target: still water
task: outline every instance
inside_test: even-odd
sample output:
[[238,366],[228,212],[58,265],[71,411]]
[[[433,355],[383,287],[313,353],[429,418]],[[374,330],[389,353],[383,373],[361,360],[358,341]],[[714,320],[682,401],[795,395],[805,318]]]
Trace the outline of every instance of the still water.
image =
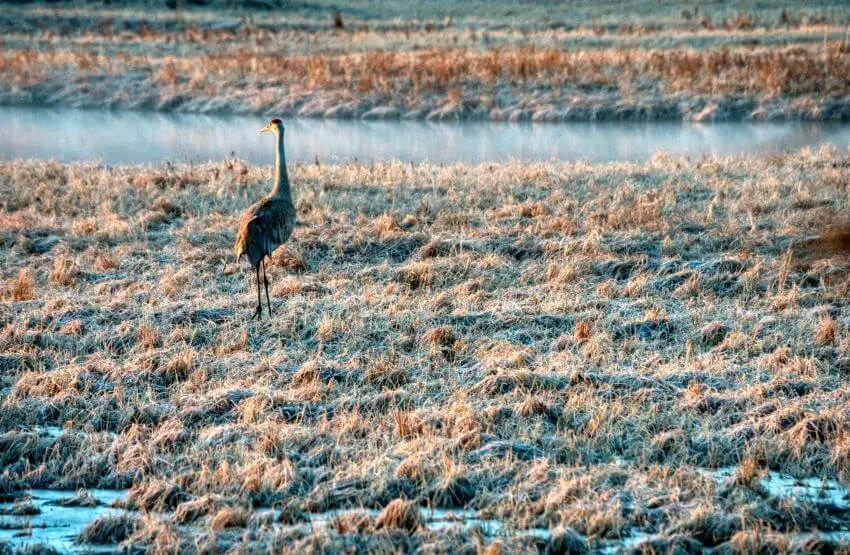
[[[829,144],[845,151],[850,143],[850,125],[799,123],[751,123],[747,122],[700,124],[676,123],[579,123],[549,124],[486,122],[443,123],[414,121],[382,121],[295,119],[286,121],[287,161],[332,163],[356,159],[362,161],[395,159],[417,163],[426,161],[437,163],[559,159],[598,162],[621,160],[643,160],[662,150],[676,156],[765,154]],[[255,116],[222,116],[36,108],[0,107],[0,159],[34,158],[64,161],[97,161],[107,164],[181,162],[203,162],[235,155],[257,165],[272,163],[272,140],[258,131],[267,122]]]

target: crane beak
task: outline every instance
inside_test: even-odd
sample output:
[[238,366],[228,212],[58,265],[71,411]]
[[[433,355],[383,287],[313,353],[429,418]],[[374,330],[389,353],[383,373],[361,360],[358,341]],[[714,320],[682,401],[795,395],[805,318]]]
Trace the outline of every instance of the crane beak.
[[272,129],[270,125],[267,125],[260,130],[261,133],[272,131]]

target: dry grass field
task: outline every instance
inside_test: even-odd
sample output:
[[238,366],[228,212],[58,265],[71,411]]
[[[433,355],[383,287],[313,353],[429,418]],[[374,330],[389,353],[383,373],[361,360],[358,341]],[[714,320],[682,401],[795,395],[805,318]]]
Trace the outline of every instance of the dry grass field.
[[625,13],[619,3],[537,2],[464,3],[350,2],[336,4],[272,2],[213,2],[178,3],[179,9],[167,9],[168,2],[83,4],[63,8],[37,2],[4,6],[0,19],[0,103],[62,106],[346,118],[475,119],[554,121],[623,120],[850,120],[850,5],[845,2],[797,3],[766,7],[765,2],[736,2],[734,8],[721,3],[704,6],[675,3],[633,2]]
[[[232,261],[233,231],[241,211],[268,188],[269,170],[235,160],[199,166],[109,167],[21,161],[0,163],[0,393],[0,486],[7,500],[25,488],[128,488],[125,516],[96,519],[80,539],[157,552],[204,550],[331,552],[342,550],[492,553],[618,550],[734,553],[839,548],[836,532],[850,526],[848,502],[839,484],[850,483],[850,435],[847,279],[850,262],[841,256],[803,256],[795,249],[848,209],[850,156],[827,150],[756,159],[653,160],[639,164],[344,165],[291,167],[301,225],[270,265],[274,318],[252,323],[253,283]],[[821,492],[769,486],[792,477],[829,479]]]

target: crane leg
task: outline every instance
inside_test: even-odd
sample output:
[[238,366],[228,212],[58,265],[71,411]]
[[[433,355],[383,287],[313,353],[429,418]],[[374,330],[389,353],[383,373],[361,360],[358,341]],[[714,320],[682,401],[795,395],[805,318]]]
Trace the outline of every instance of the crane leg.
[[260,321],[262,317],[262,304],[261,300],[260,277],[259,271],[260,269],[260,263],[258,263],[255,268],[258,303],[254,314],[252,318],[256,317]]
[[264,259],[262,260],[263,272],[263,277],[265,289],[269,317],[271,318],[272,314],[270,303],[268,288],[268,281],[266,276],[265,265]]

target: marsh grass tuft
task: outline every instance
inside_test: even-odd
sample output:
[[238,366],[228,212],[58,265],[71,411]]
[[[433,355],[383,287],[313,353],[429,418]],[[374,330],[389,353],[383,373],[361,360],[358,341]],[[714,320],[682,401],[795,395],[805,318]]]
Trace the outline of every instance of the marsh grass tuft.
[[228,528],[243,528],[247,525],[249,513],[244,509],[237,507],[223,507],[212,515],[210,522],[211,529],[220,530]]
[[419,509],[414,502],[401,499],[395,499],[385,506],[377,518],[375,523],[377,528],[400,529],[410,532],[416,532],[422,525],[422,521],[420,517]]
[[53,267],[49,275],[49,279],[50,283],[67,287],[75,284],[77,280],[79,272],[77,261],[71,258],[59,257],[55,259]]
[[18,273],[16,278],[7,285],[6,292],[6,296],[13,301],[25,301],[33,299],[35,288],[35,284],[31,272],[29,268],[22,268]]
[[130,537],[140,525],[138,517],[131,515],[120,515],[116,516],[106,516],[98,517],[84,528],[76,538],[77,543],[94,544],[116,544]]

